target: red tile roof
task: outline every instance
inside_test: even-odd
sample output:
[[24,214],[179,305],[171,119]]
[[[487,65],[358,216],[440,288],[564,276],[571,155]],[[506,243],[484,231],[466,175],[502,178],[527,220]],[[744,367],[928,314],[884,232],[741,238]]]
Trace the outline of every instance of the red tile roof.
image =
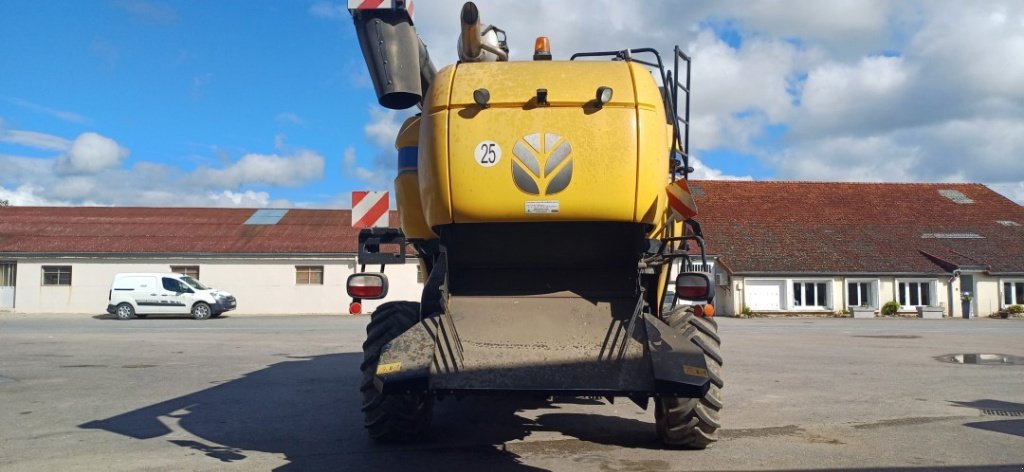
[[[981,268],[996,273],[1024,274],[1024,208],[979,184],[890,184],[789,182],[693,181],[709,253],[717,254],[734,273],[906,273],[939,274],[958,268]],[[262,254],[321,254],[356,253],[358,231],[350,227],[350,211],[291,209],[277,225],[243,225],[255,209],[50,207],[0,207],[0,256],[13,253]],[[938,193],[944,189],[957,190],[975,202],[970,204],[957,204]],[[391,225],[398,225],[397,212],[391,212]],[[1000,221],[1014,222],[1023,226],[1003,225]],[[976,239],[962,238],[972,233],[981,237]]]
[[[253,209],[58,207],[0,207],[0,253],[44,253],[67,254],[96,253],[223,254],[332,254],[356,252],[358,230],[351,227],[350,211],[291,209],[276,225],[244,225],[245,221],[254,213]],[[391,212],[392,225],[397,225],[397,213]]]
[[[700,213],[696,218],[702,225],[710,252],[721,255],[723,263],[735,273],[944,273],[959,267],[986,269],[994,273],[1024,273],[1024,227],[999,223],[1007,220],[1024,226],[1024,208],[981,184],[913,184],[789,182],[693,181]],[[957,190],[975,203],[959,204],[940,194],[939,190]]]

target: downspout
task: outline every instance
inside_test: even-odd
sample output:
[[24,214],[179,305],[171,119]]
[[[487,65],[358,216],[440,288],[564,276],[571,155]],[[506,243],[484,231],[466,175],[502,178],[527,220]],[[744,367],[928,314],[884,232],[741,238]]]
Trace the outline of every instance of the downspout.
[[953,287],[952,283],[959,278],[961,272],[958,268],[952,272],[952,276],[948,279],[947,284],[949,314],[950,318],[955,317],[955,311],[954,298]]

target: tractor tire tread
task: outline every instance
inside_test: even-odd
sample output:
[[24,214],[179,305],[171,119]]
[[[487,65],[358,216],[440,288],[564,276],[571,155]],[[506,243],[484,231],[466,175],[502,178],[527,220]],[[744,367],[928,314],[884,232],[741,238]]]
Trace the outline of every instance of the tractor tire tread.
[[666,314],[665,321],[703,351],[708,369],[711,385],[707,393],[701,398],[683,398],[661,397],[655,399],[656,419],[659,437],[666,446],[696,449],[703,449],[718,440],[717,432],[721,426],[719,415],[723,405],[720,396],[720,390],[724,385],[721,375],[723,360],[720,350],[720,338],[717,333],[717,323],[712,319],[696,317],[685,306]]
[[374,381],[381,351],[388,343],[419,322],[419,303],[411,302],[389,302],[382,305],[375,310],[367,327],[367,338],[363,345],[364,358],[360,366],[363,377],[359,388],[363,399],[361,408],[364,413],[364,425],[373,441],[384,443],[400,443],[416,441],[425,435],[430,423],[433,399],[425,395],[399,395],[393,394],[385,395],[377,390]]

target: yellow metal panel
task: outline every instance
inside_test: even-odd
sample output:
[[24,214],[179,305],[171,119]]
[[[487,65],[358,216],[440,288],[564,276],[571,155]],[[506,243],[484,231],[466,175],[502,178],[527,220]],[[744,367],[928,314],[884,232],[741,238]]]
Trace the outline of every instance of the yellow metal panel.
[[637,164],[636,221],[651,224],[653,229],[662,223],[667,206],[667,199],[665,189],[669,182],[669,149],[666,145],[663,107],[658,106],[654,110],[638,109],[639,132],[638,137],[639,158]]
[[413,147],[418,146],[419,136],[419,129],[420,119],[418,116],[414,116],[407,119],[402,125],[396,139],[395,148],[398,149],[405,147]]
[[433,113],[448,108],[451,91],[452,82],[458,65],[448,65],[440,70],[435,76],[425,97],[423,109],[425,113]]
[[440,70],[433,80],[425,98],[419,133],[418,166],[418,176],[421,204],[427,224],[430,228],[452,223],[450,185],[448,163],[448,102],[450,97],[451,83],[454,78],[457,65],[451,65]]
[[[450,159],[453,216],[455,223],[546,221],[634,221],[637,155],[637,131],[635,109],[606,107],[600,110],[588,110],[582,107],[542,107],[529,110],[514,108],[464,109],[451,114]],[[530,169],[529,156],[537,159],[527,180],[535,181],[537,193],[531,194],[514,183],[513,168]],[[477,152],[484,144],[494,142],[501,151],[495,162],[484,165],[477,161]],[[570,182],[561,191],[547,192],[552,182],[568,165],[572,165]],[[559,161],[552,152],[567,143],[572,152]]]
[[661,92],[651,72],[645,66],[635,63],[629,63],[630,70],[632,74],[634,83],[636,97],[635,98],[639,108],[643,109],[652,110],[656,109],[664,110],[663,100]]
[[452,223],[450,186],[448,160],[448,110],[422,116],[420,131],[418,166],[418,180],[422,206],[427,224],[432,228],[441,225]]
[[631,63],[630,68],[633,78],[637,104],[638,135],[637,190],[636,198],[635,221],[651,224],[649,235],[655,235],[661,230],[667,205],[667,200],[664,189],[669,182],[669,147],[665,143],[672,143],[666,133],[670,128],[666,127],[667,117],[659,88],[652,75],[646,67]]
[[426,221],[420,198],[419,185],[417,172],[400,172],[394,182],[397,205],[400,210],[401,228],[406,238],[426,240],[437,239],[437,235],[433,233]]
[[536,97],[537,89],[543,88],[548,90],[548,99],[552,106],[574,105],[578,106],[594,100],[598,86],[612,87],[613,93],[612,101],[606,107],[634,107],[634,99],[629,69],[624,62],[599,61],[528,61],[524,62],[489,62],[460,64],[451,92],[451,107],[476,106],[473,97],[474,90],[485,87],[490,93],[490,105],[494,107],[511,106],[520,107]]

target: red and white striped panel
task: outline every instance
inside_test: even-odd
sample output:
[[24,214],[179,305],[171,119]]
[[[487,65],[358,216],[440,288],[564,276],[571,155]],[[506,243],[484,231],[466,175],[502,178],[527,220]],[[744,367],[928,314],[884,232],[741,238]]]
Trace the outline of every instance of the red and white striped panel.
[[395,0],[348,0],[348,8],[352,10],[381,9],[390,9],[394,7],[393,2]]
[[414,19],[414,5],[413,0],[348,0],[348,10],[365,10],[388,9],[405,9],[409,15],[410,19]]
[[352,226],[358,228],[389,227],[389,201],[388,192],[384,191],[352,191]]
[[678,180],[669,184],[666,189],[668,198],[668,203],[671,210],[674,215],[681,220],[684,220],[696,216],[698,212],[695,200],[686,180]]

